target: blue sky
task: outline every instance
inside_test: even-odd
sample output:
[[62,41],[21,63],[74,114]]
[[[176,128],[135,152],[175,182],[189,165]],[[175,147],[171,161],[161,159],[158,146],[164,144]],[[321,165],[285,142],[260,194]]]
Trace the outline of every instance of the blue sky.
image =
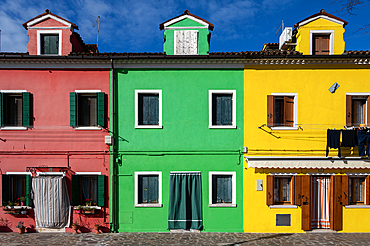
[[28,39],[27,33],[22,24],[28,20],[44,12],[47,7],[53,13],[60,16],[78,25],[78,31],[85,43],[96,43],[97,27],[92,27],[97,16],[101,16],[99,40],[99,52],[163,52],[163,31],[159,31],[159,24],[182,13],[187,8],[191,13],[203,18],[214,24],[215,28],[212,34],[210,51],[250,51],[261,50],[264,43],[278,42],[280,31],[276,37],[275,35],[283,19],[285,26],[292,26],[299,21],[318,12],[323,8],[327,12],[335,15],[349,22],[346,28],[345,38],[346,44],[346,50],[370,50],[370,33],[356,32],[360,28],[370,23],[366,10],[370,10],[370,1],[366,1],[355,10],[355,15],[346,15],[336,11],[341,9],[341,2],[331,4],[333,0],[196,0],[128,0],[118,1],[84,0],[63,1],[47,0],[0,0],[1,52],[25,52]]

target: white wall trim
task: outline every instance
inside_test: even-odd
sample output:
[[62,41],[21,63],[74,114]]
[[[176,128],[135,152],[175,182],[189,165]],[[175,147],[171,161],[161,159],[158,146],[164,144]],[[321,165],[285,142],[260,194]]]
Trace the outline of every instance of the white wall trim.
[[0,90],[1,93],[22,93],[27,92],[27,90]]
[[208,29],[208,27],[204,26],[197,26],[199,27],[195,26],[190,26],[188,27],[167,27],[166,30],[173,30],[188,29]]
[[6,175],[32,175],[32,172],[6,172]]
[[209,24],[201,20],[189,15],[184,15],[182,16],[181,16],[172,20],[167,22],[167,23],[164,24],[165,29],[167,29],[167,27],[171,25],[184,19],[188,18],[198,23],[207,27],[208,28],[209,28]]
[[[235,129],[236,127],[236,90],[209,90],[208,96],[209,104],[209,128],[212,129],[228,129],[226,128]],[[232,96],[232,121],[233,121],[231,126],[215,125],[212,124],[212,100],[212,95],[214,94],[231,94]]]
[[101,175],[101,172],[75,172],[75,175]]
[[344,22],[338,20],[327,16],[325,15],[320,15],[315,17],[314,17],[304,21],[298,24],[299,27],[304,25],[317,19],[321,18],[338,24],[343,25],[344,25]]
[[70,27],[66,27],[63,26],[59,27],[28,27],[28,30],[41,30],[39,29],[43,30],[48,29],[48,30],[57,29],[71,29]]
[[0,127],[0,130],[25,130],[29,129],[27,127],[19,126],[3,126],[5,127]]
[[310,30],[310,36],[309,45],[310,55],[312,55],[313,51],[313,35],[316,34],[328,34],[330,35],[329,48],[329,54],[332,55],[334,54],[334,30]]
[[224,204],[220,206],[225,207],[236,207],[236,172],[228,172],[216,171],[213,171],[209,172],[209,206],[212,207],[212,205],[220,205],[217,203],[212,203],[212,188],[213,190],[212,183],[212,176],[215,175],[231,175],[232,177],[232,203],[230,204]]
[[98,126],[84,126],[82,127],[76,127],[73,129],[78,130],[102,130],[102,128]]
[[294,98],[294,104],[293,121],[293,127],[271,127],[272,130],[298,130],[298,93],[271,93],[271,95],[276,96],[293,96]]
[[[163,128],[162,123],[162,90],[148,89],[150,90],[135,90],[135,128],[141,129],[139,128],[148,129],[155,128],[159,129]],[[139,113],[138,115],[139,105],[138,107],[139,94],[158,94],[159,106],[158,125],[139,125],[138,119]]]
[[[162,172],[158,171],[141,171],[139,172],[135,172],[135,182],[134,186],[135,188],[134,193],[135,201],[134,199],[135,205],[135,207],[161,207],[163,206],[162,199]],[[142,204],[138,203],[138,180],[140,179],[138,179],[140,175],[158,175],[158,203],[152,204]]]
[[[63,176],[64,178],[65,174],[64,172],[63,172],[36,172],[36,176]],[[44,167],[47,168],[49,167]]]
[[272,209],[284,209],[291,208],[289,209],[294,208],[298,208],[298,206],[296,205],[270,205],[269,207]]
[[62,30],[37,30],[37,55],[42,55],[41,52],[41,35],[44,34],[58,34],[59,36],[59,40],[58,55],[62,55]]
[[360,93],[346,93],[346,95],[355,96],[369,96],[370,94],[370,92],[362,92]]
[[46,19],[50,18],[59,22],[69,27],[70,28],[71,28],[72,24],[55,16],[50,14],[46,14],[48,15],[45,15],[41,17],[29,22],[28,24],[27,22],[27,28],[28,28]]
[[75,90],[75,93],[97,93],[101,92],[101,90]]

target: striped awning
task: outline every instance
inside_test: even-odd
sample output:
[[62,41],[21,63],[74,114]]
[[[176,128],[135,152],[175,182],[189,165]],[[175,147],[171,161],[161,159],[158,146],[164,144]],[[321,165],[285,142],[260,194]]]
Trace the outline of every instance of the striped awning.
[[338,158],[334,159],[316,158],[275,158],[267,157],[269,158],[257,157],[244,157],[248,165],[248,168],[265,168],[288,169],[296,169],[300,168],[311,169],[370,169],[370,159],[363,159],[359,158],[355,159],[342,159]]

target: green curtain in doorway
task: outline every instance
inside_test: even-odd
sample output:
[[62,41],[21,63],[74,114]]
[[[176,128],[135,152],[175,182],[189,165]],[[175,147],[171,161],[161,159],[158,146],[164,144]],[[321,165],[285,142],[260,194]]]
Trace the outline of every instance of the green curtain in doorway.
[[201,177],[200,172],[171,172],[170,177],[170,187],[169,206],[168,229],[184,229],[186,230],[193,229],[202,230],[202,202],[201,181]]

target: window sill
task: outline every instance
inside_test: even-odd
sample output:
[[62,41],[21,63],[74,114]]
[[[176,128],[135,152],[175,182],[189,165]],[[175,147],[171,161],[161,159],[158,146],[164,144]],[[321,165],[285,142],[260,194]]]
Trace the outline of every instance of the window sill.
[[355,208],[370,208],[370,205],[346,205],[345,208],[350,208],[348,209]]
[[78,130],[102,130],[102,128],[93,126],[88,126],[90,127],[76,127],[73,129]]
[[100,210],[103,208],[99,206],[81,206],[81,208],[77,208],[77,206],[74,206],[74,208],[75,210],[80,209],[86,209],[84,210],[89,209],[93,209]]
[[1,127],[0,129],[3,130],[26,130],[29,128],[25,127]]
[[270,208],[277,209],[278,209],[285,208],[283,209],[288,208],[298,208],[298,206],[296,205],[270,205]]
[[138,129],[163,129],[163,126],[161,125],[135,125],[135,128]]
[[218,204],[209,204],[209,207],[237,207],[237,206],[236,204],[226,203],[220,203]]
[[271,130],[297,130],[300,128],[296,127],[271,127]]
[[12,209],[16,209],[29,210],[33,208],[29,206],[28,206],[5,206],[4,209],[7,210]]
[[135,207],[163,207],[163,204],[148,203],[146,204],[135,204]]
[[224,125],[226,126],[220,125],[211,125],[210,124],[209,129],[236,129],[237,127],[233,125],[232,126],[228,126]]

